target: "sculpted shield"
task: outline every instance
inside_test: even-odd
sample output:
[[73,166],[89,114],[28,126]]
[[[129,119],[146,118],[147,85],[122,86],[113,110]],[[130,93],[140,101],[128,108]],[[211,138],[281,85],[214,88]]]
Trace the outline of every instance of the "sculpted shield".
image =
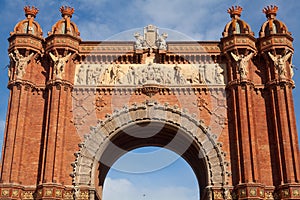
[[144,28],[144,34],[146,35],[144,35],[147,46],[151,47],[152,48],[156,47],[156,43],[158,32],[157,27],[156,27],[152,25],[149,25]]

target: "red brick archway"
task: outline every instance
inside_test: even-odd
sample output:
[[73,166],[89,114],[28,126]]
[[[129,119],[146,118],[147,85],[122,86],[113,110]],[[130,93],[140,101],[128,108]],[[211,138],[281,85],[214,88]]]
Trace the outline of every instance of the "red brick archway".
[[[263,9],[267,17],[256,39],[249,24],[240,18],[243,9],[239,6],[233,6],[227,10],[231,17],[219,41],[166,41],[168,33],[159,34],[158,28],[153,25],[144,26],[144,34],[136,33],[132,35],[132,41],[84,41],[80,38],[79,29],[71,19],[74,9],[64,6],[60,8],[63,18],[56,23],[45,39],[40,26],[34,19],[39,9],[29,6],[24,8],[27,18],[19,22],[10,36],[8,52],[11,60],[8,70],[10,95],[5,132],[1,170],[0,191],[0,199],[43,199],[92,200],[101,193],[101,186],[108,169],[99,170],[99,161],[109,166],[123,153],[116,151],[110,159],[106,158],[112,147],[112,140],[126,150],[149,144],[163,146],[176,152],[189,162],[198,177],[202,198],[218,200],[229,199],[300,199],[300,158],[292,91],[295,86],[293,79],[292,55],[294,52],[292,36],[285,24],[276,19],[277,6],[268,6]],[[151,130],[157,126],[162,128],[157,135],[141,140],[127,136],[124,132],[136,135],[141,130]],[[171,141],[177,141],[172,137],[176,132],[181,142],[190,143],[186,152],[179,153],[181,148],[165,145]],[[152,129],[139,127],[149,125]],[[276,24],[275,30],[270,24]],[[123,144],[123,140],[129,143]]]
[[95,188],[95,194],[101,196],[104,182],[107,172],[116,160],[125,153],[136,148],[146,146],[157,146],[166,148],[175,152],[188,162],[195,173],[199,184],[201,199],[207,199],[214,189],[215,194],[227,189],[222,186],[226,185],[227,178],[230,174],[227,170],[226,163],[224,160],[224,153],[214,137],[203,124],[186,113],[184,113],[180,110],[155,104],[156,105],[145,104],[135,107],[131,107],[119,111],[93,129],[87,138],[85,142],[81,144],[81,149],[78,153],[74,168],[74,177],[75,189],[90,187]]

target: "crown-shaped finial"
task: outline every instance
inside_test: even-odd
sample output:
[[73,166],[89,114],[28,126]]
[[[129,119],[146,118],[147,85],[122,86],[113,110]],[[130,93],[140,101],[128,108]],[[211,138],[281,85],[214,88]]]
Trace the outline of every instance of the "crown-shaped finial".
[[241,6],[232,6],[232,7],[227,10],[227,11],[230,15],[232,17],[236,15],[241,16],[241,13],[243,9]]
[[67,6],[63,6],[60,8],[60,12],[62,13],[62,16],[67,15],[71,17],[72,17],[72,15],[74,12],[74,8]]
[[39,11],[36,7],[32,6],[25,6],[24,9],[26,18],[28,15],[32,15],[33,17],[37,17],[36,16]]
[[278,7],[274,5],[269,5],[271,6],[268,6],[263,9],[263,14],[264,12],[267,16],[272,15],[276,15],[277,11],[278,11]]

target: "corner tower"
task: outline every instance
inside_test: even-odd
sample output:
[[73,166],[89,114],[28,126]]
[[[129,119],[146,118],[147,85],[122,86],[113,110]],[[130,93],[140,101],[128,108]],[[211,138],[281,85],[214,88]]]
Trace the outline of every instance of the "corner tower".
[[[10,90],[9,102],[7,116],[7,121],[4,141],[1,174],[1,183],[7,184],[2,187],[2,193],[9,194],[14,198],[19,197],[23,191],[22,185],[32,185],[36,184],[39,174],[39,159],[41,151],[43,126],[44,110],[44,86],[46,79],[44,75],[45,69],[42,65],[42,57],[44,53],[43,47],[44,39],[42,35],[42,30],[38,22],[34,21],[38,11],[37,7],[31,6],[24,7],[26,19],[22,20],[15,26],[14,31],[10,33],[8,50],[10,61],[8,72],[9,79],[8,86]],[[6,187],[12,188],[11,193]],[[35,116],[32,120],[30,116]],[[30,165],[25,163],[31,163]]]
[[270,145],[272,156],[272,166],[274,186],[276,187],[279,198],[286,199],[295,198],[295,188],[299,188],[300,174],[300,165],[295,115],[293,107],[294,104],[292,94],[292,89],[294,86],[293,76],[292,57],[294,51],[292,43],[293,39],[286,25],[281,21],[276,18],[278,7],[272,5],[264,8],[262,13],[266,13],[267,21],[262,25],[258,41],[258,47],[260,51],[260,57],[264,67],[263,71],[266,90],[265,91],[269,129]]
[[59,191],[60,197],[65,195],[68,196],[70,191],[62,191],[63,184],[72,185],[70,174],[65,172],[68,168],[71,172],[72,169],[70,157],[65,157],[64,155],[70,155],[70,148],[71,148],[73,153],[78,147],[68,147],[68,143],[74,140],[79,143],[73,124],[67,119],[72,119],[72,105],[71,92],[73,88],[75,67],[77,60],[80,41],[79,32],[77,26],[71,19],[75,9],[67,6],[62,6],[60,9],[62,19],[56,22],[52,29],[45,41],[45,64],[47,67],[47,76],[45,100],[46,102],[45,131],[44,150],[43,159],[43,170],[41,174],[41,190],[43,194],[47,191],[52,191],[50,196],[52,197],[56,195],[53,188],[55,188],[55,191]]
[[[232,151],[237,152],[233,157],[235,157],[232,164],[234,168],[233,180],[235,184],[244,183],[246,184],[256,182],[258,177],[257,173],[256,156],[256,140],[253,111],[253,101],[255,78],[253,76],[255,68],[253,62],[253,58],[257,53],[256,45],[255,44],[256,40],[250,26],[244,21],[240,19],[241,13],[243,9],[239,6],[233,6],[227,10],[232,19],[225,27],[221,41],[222,47],[222,51],[227,61],[227,74],[228,78],[227,89],[229,95],[228,98],[228,102],[234,114],[230,128],[231,145]],[[247,185],[241,185],[241,187],[247,187]]]

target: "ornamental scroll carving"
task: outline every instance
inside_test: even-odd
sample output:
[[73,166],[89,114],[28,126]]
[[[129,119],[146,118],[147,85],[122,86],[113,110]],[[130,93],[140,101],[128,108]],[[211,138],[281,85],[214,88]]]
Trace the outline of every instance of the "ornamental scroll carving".
[[185,85],[189,84],[202,85],[225,85],[225,65],[216,63],[212,64],[204,64],[194,65],[190,64],[170,65],[150,63],[148,64],[130,64],[132,65],[124,64],[84,64],[76,66],[75,85],[81,86],[87,85],[91,86],[104,85],[122,85],[135,86],[148,84],[171,85]]

